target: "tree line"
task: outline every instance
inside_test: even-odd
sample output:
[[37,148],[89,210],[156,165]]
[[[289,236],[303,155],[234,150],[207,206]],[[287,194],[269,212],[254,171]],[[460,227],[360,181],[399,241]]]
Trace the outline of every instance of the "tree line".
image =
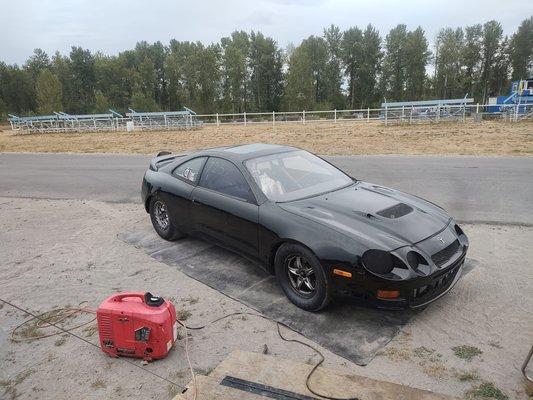
[[396,25],[384,38],[372,24],[364,28],[352,27],[344,31],[333,25],[325,29],[322,36],[309,36],[297,46],[291,45],[282,50],[274,39],[259,32],[236,31],[218,42],[207,45],[197,42],[171,40],[169,44],[140,42],[132,49],[110,56],[73,46],[68,56],[57,52],[51,56],[39,48],[22,66],[0,63],[0,115],[15,114],[19,115],[46,114],[59,111],[75,114],[106,112],[110,108],[124,113],[130,107],[138,111],[176,110],[186,106],[200,113],[227,113],[338,109],[375,107],[384,100],[393,101],[445,98],[473,97],[479,102],[485,102],[489,96],[507,94],[511,80],[527,78],[528,66],[533,60],[533,16],[521,22],[514,35],[504,36],[501,24],[495,20],[462,28],[444,28],[439,31],[432,49],[422,27],[410,31],[405,24]]

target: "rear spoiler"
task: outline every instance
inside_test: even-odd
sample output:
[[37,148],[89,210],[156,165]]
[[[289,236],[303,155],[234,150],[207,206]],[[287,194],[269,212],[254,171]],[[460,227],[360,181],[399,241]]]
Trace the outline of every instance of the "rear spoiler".
[[154,171],[156,171],[163,166],[168,164],[173,161],[177,159],[185,156],[189,154],[188,153],[178,154],[172,154],[171,152],[167,151],[160,151],[150,162],[150,166],[149,168]]

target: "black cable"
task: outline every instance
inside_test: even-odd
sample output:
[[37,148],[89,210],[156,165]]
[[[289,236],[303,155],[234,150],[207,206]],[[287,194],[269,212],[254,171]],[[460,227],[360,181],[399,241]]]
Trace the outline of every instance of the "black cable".
[[178,324],[190,330],[201,330],[215,323],[233,316],[246,315],[257,317],[276,323],[277,331],[278,334],[281,339],[287,342],[292,342],[301,344],[311,349],[321,357],[320,361],[316,364],[314,366],[308,374],[306,378],[306,387],[311,393],[324,399],[333,400],[361,400],[357,397],[334,397],[321,394],[311,388],[310,383],[311,377],[325,360],[324,355],[315,347],[297,339],[289,339],[283,336],[280,330],[280,326],[283,326],[288,329],[293,330],[289,326],[266,316],[244,311],[246,312],[236,312],[228,314],[210,321],[204,325],[192,327],[185,325],[182,321],[176,320]]
[[[38,320],[56,328],[88,344],[100,349],[100,346],[91,342],[90,341],[63,328],[52,322],[46,320],[38,315],[33,313],[14,304],[1,298],[0,297],[0,301]],[[186,388],[150,370],[145,368],[141,365],[126,358],[118,357],[123,361],[155,376],[162,380],[167,382],[178,387],[182,390],[185,390]]]
[[[298,343],[312,349],[322,358],[311,370],[308,374],[306,380],[306,386],[309,391],[315,395],[330,400],[361,400],[357,397],[342,398],[323,395],[317,392],[310,387],[310,381],[312,376],[319,366],[324,362],[325,358],[321,352],[316,348],[302,341],[295,339],[287,339],[281,334],[280,325],[292,330],[289,326],[266,316],[249,312],[234,312],[210,321],[202,326],[191,327],[186,325],[177,319],[176,322],[187,329],[194,330],[200,330],[220,321],[234,316],[243,315],[247,315],[257,317],[276,323],[278,335],[283,341]],[[96,348],[100,349],[99,345],[93,343],[88,340],[65,329],[55,323],[48,321],[40,316],[18,306],[1,298],[0,301],[38,320],[56,328],[63,332],[76,338]],[[123,361],[153,375],[162,380],[178,387],[183,390],[188,389],[183,386],[145,368],[141,365],[126,358],[118,357]]]

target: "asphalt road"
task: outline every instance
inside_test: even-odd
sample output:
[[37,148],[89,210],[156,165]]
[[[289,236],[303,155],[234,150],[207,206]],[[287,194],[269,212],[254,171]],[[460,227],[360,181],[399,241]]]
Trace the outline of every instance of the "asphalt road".
[[[387,156],[374,156],[328,157],[332,162],[356,178],[392,187],[421,196],[445,208],[460,221],[510,224],[533,225],[533,158],[527,157],[422,156],[385,155]],[[0,157],[0,196],[54,199],[78,199],[120,202],[139,202],[141,179],[151,156],[133,155],[39,154],[2,153]]]

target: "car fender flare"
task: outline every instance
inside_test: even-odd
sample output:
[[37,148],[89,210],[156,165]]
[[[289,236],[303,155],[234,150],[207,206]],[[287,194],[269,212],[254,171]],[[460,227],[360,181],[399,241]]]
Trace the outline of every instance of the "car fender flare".
[[161,188],[156,188],[158,189],[152,189],[152,191],[146,197],[144,206],[147,213],[151,212],[150,211],[149,207],[150,205],[150,203],[153,197],[158,195],[160,191]]
[[292,244],[296,244],[306,248],[307,249],[320,260],[316,254],[310,247],[303,243],[297,240],[289,238],[281,238],[271,247],[270,251],[268,263],[267,267],[269,271],[273,276],[275,272],[274,265],[276,255],[280,247],[284,244],[288,243]]

